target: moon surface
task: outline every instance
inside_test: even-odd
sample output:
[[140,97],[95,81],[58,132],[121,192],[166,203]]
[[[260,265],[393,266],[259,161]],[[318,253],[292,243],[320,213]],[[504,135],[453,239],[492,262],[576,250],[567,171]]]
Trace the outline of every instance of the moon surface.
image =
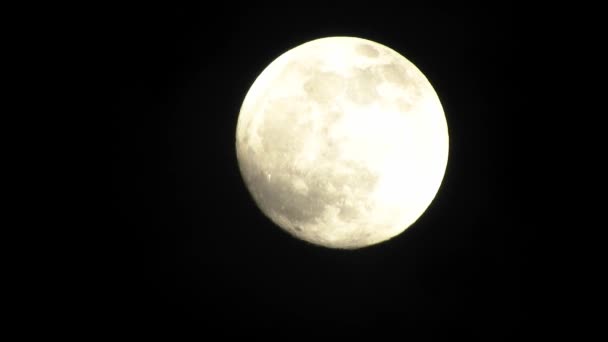
[[433,200],[442,182],[448,159],[449,142],[447,122],[438,96],[429,81],[416,66],[394,50],[373,41],[352,37],[328,37],[314,40],[295,47],[275,59],[258,77],[249,90],[240,109],[236,131],[236,150],[239,167],[247,189],[262,212],[277,225],[295,237],[314,244],[332,248],[355,249],[383,242],[400,234],[421,216]]

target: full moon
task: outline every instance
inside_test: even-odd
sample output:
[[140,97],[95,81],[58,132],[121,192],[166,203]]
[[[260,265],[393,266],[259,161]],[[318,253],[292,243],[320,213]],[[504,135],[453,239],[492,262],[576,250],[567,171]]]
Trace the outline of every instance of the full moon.
[[438,95],[423,73],[405,57],[388,47],[369,40],[352,37],[329,37],[310,41],[285,52],[268,65],[251,86],[241,106],[236,129],[236,151],[239,167],[246,186],[257,206],[270,220],[293,236],[310,243],[331,248],[356,249],[386,241],[402,233],[424,213],[436,195],[443,179],[448,159],[449,142],[447,122]]

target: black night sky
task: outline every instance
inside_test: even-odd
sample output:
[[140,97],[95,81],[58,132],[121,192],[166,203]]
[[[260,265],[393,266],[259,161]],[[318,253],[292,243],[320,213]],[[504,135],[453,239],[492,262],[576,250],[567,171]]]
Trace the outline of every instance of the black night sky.
[[[507,5],[484,8],[397,6],[382,8],[378,2],[366,2],[365,6],[351,4],[347,9],[314,1],[265,7],[228,2],[218,6],[202,1],[197,5],[147,5],[118,8],[107,24],[110,49],[112,124],[112,193],[108,227],[111,305],[107,313],[108,325],[164,328],[191,325],[210,331],[229,334],[274,333],[281,331],[335,333],[346,337],[387,332],[400,335],[403,340],[413,335],[460,337],[473,341],[499,341],[518,334],[531,317],[527,289],[529,252],[535,229],[518,200],[516,160],[518,145],[514,114],[518,111],[519,96],[515,82],[518,46],[516,12]],[[285,51],[312,39],[337,35],[362,37],[382,43],[403,54],[423,71],[439,95],[447,117],[450,134],[450,155],[446,175],[437,197],[419,221],[395,239],[357,251],[328,250],[296,240],[272,224],[255,206],[240,176],[235,153],[234,138],[239,107],[252,82],[269,63]]]

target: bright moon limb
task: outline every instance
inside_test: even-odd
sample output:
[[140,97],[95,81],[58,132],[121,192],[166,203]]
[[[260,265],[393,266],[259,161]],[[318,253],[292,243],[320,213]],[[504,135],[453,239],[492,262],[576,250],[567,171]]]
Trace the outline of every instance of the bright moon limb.
[[379,243],[399,235],[421,216],[433,200],[441,184],[447,164],[449,144],[447,123],[439,98],[430,83],[419,69],[396,51],[373,41],[351,37],[330,37],[310,41],[285,52],[270,64],[257,78],[246,95],[239,114],[236,132],[236,151],[241,173],[249,191],[260,210],[277,225],[292,235],[311,243],[332,248],[355,249]]

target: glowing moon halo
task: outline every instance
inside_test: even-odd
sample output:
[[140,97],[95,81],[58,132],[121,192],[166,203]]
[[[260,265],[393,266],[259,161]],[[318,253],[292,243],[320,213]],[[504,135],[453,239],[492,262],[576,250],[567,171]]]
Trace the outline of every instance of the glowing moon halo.
[[351,37],[330,37],[310,41],[287,51],[272,62],[257,78],[246,95],[239,114],[236,132],[236,152],[241,174],[250,193],[260,210],[276,224],[297,238],[326,247],[352,249],[372,245],[389,239],[403,232],[423,214],[435,196],[441,184],[447,164],[449,144],[447,124],[439,98],[430,83],[416,66],[392,49],[372,41]]

